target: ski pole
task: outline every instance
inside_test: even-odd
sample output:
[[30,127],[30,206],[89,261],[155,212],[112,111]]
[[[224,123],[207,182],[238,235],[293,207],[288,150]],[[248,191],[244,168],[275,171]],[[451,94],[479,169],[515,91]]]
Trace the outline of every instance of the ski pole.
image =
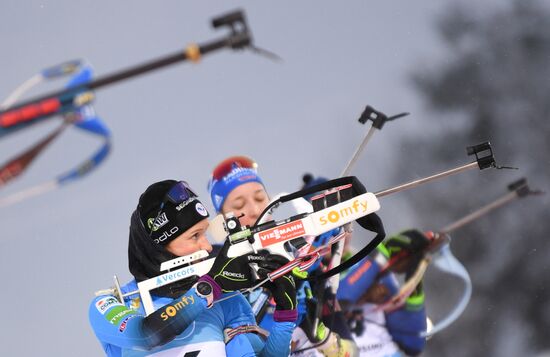
[[72,107],[83,98],[86,99],[94,96],[91,91],[173,64],[189,60],[197,62],[205,55],[224,48],[239,49],[251,46],[252,38],[243,11],[235,11],[213,19],[212,24],[213,28],[229,27],[231,33],[224,37],[201,44],[192,44],[186,47],[184,51],[179,51],[175,53],[121,70],[111,74],[100,77],[93,81],[70,88],[51,93],[29,100],[5,110],[0,111],[0,128],[16,128],[24,124],[62,112],[68,107]]

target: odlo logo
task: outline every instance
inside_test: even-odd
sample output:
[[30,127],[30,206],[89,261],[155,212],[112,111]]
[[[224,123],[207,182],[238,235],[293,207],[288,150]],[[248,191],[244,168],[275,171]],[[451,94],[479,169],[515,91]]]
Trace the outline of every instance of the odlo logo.
[[158,244],[161,242],[162,242],[176,233],[180,229],[176,226],[175,226],[169,230],[164,232],[159,238],[155,239],[154,238],[154,243]]
[[351,205],[352,206],[343,207],[339,210],[333,210],[329,211],[326,215],[319,216],[319,221],[321,225],[325,225],[329,223],[336,223],[345,218],[354,214],[367,211],[367,201],[361,202],[358,200],[354,200]]

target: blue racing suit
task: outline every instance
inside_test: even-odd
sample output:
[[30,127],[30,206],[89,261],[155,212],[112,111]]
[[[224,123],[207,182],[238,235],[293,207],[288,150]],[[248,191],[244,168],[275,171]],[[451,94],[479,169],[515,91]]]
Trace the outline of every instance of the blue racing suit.
[[[200,297],[193,286],[189,291],[175,299],[164,297],[152,296],[155,312],[146,317],[138,294],[127,296],[123,305],[112,295],[97,296],[92,302],[89,309],[89,321],[107,356],[217,356],[284,356],[289,354],[291,336],[295,326],[294,322],[275,322],[266,340],[256,333],[246,333],[238,334],[226,343],[224,341],[224,330],[247,325],[255,325],[255,318],[248,303],[241,294],[214,304],[211,308],[207,308],[207,302],[205,298]],[[123,294],[138,289],[135,280],[122,287]]]
[[[409,297],[403,306],[393,312],[384,312],[378,309],[376,305],[367,303],[356,306],[361,297],[376,280],[377,275],[380,271],[381,265],[370,255],[351,268],[347,272],[341,279],[339,289],[336,297],[358,307],[349,311],[353,315],[352,322],[361,328],[353,328],[354,339],[359,348],[361,356],[399,356],[398,348],[409,355],[416,355],[422,352],[425,346],[426,339],[420,335],[427,327],[424,303],[424,294]],[[398,291],[398,282],[392,272],[377,281],[387,287],[392,295]]]

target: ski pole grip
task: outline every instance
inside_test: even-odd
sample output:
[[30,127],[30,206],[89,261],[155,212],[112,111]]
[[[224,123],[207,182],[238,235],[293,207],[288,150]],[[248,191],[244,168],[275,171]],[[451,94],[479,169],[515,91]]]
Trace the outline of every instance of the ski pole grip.
[[470,156],[475,155],[478,165],[481,170],[491,167],[496,167],[495,161],[490,142],[487,141],[477,145],[467,147],[467,154]]

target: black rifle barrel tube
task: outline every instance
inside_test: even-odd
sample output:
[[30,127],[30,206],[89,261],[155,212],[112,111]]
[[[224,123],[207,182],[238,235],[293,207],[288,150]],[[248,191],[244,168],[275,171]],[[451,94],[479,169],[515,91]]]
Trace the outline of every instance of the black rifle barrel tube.
[[[173,64],[184,61],[188,59],[187,48],[183,50],[142,64],[107,75],[98,78],[88,83],[54,92],[28,100],[24,102],[11,107],[3,111],[0,111],[0,115],[17,110],[29,105],[53,98],[58,98],[62,104],[69,104],[66,102],[72,100],[74,94],[96,89],[133,77]],[[221,39],[211,41],[211,42],[198,46],[199,50],[201,56],[213,51],[226,47],[231,43],[233,37],[229,36]],[[56,111],[44,116],[56,115]],[[19,126],[16,123],[14,127]]]
[[[158,69],[183,61],[188,60],[187,49],[183,51],[179,51],[175,53],[143,64],[137,65],[131,68],[98,78],[85,86],[89,89],[95,89],[146,73]],[[201,46],[199,46],[201,55],[204,55],[215,50],[225,47],[227,43],[227,39],[223,39]]]

